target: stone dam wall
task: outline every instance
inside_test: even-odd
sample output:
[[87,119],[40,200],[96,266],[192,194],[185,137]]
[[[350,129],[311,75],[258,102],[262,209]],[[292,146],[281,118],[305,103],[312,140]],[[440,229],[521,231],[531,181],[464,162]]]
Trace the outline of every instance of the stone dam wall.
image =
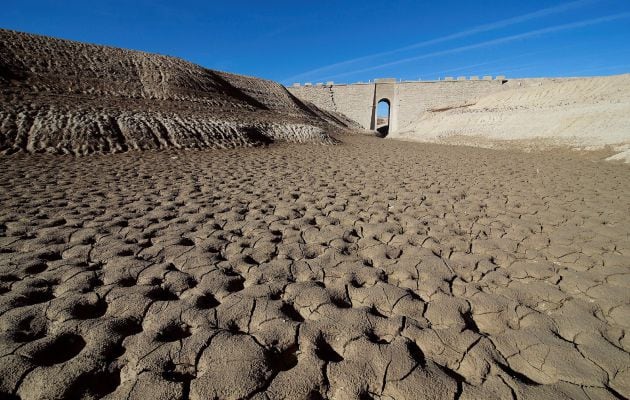
[[[407,140],[499,148],[547,149],[559,146],[584,149],[600,149],[610,145],[612,151],[622,152],[610,158],[614,160],[630,160],[630,74],[613,76],[593,77],[533,78],[506,79],[501,76],[494,79],[462,78],[436,81],[398,81],[394,79],[378,79],[371,83],[295,85],[288,88],[289,92],[304,101],[313,103],[322,109],[343,114],[365,129],[378,131],[380,135]],[[389,121],[377,120],[377,105],[382,99],[390,104]]]
[[388,79],[376,80],[370,83],[336,84],[331,83],[318,85],[292,86],[288,88],[289,92],[301,99],[312,103],[320,108],[342,114],[357,122],[365,129],[376,129],[376,106],[382,100],[387,100],[390,105],[389,133],[405,129],[418,119],[424,112],[436,109],[446,109],[458,107],[473,99],[503,90],[503,86],[507,81],[502,77],[492,80],[453,80],[433,81],[399,82]]

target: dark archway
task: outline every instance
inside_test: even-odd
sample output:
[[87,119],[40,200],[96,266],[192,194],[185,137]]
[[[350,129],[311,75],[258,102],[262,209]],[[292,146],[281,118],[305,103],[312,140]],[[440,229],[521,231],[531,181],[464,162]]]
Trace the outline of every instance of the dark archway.
[[385,98],[378,101],[376,109],[376,116],[375,120],[376,122],[375,127],[379,137],[385,137],[389,132],[389,127],[391,112],[391,105],[388,99]]

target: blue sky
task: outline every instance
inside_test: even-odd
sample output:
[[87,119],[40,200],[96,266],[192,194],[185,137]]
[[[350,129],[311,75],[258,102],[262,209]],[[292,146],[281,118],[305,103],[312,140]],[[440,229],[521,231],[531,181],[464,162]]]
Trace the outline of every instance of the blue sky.
[[393,77],[403,79],[434,79],[445,76],[474,75],[503,75],[514,77],[608,75],[630,72],[630,0],[528,0],[425,1],[309,0],[154,1],[112,0],[91,1],[29,0],[3,0],[0,27],[57,37],[177,56],[210,68],[276,80],[282,83],[335,81],[340,82],[365,81],[381,77]]

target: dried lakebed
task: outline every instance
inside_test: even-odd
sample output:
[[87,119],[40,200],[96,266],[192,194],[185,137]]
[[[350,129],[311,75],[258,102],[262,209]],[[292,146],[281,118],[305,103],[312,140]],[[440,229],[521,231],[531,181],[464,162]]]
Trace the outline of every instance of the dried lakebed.
[[85,157],[17,155],[0,158],[0,388],[3,398],[39,399],[50,398],[170,399],[249,398],[426,399],[531,398],[614,399],[630,397],[630,168],[623,165],[588,161],[573,153],[535,154],[400,142],[348,135],[340,146],[285,144],[253,149],[145,152]]

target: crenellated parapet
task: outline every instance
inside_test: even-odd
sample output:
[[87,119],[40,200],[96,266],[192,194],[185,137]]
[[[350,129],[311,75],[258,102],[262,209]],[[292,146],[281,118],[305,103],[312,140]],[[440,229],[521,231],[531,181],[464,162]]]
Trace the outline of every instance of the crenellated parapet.
[[362,85],[378,83],[406,83],[429,82],[452,81],[480,81],[478,80],[490,81],[494,80],[501,81],[505,81],[507,80],[505,75],[501,75],[493,76],[489,75],[481,76],[471,75],[473,76],[457,76],[459,77],[448,76],[435,80],[426,80],[422,79],[412,80],[404,80],[393,78],[378,78],[367,82],[359,81],[352,83],[335,83],[334,81],[320,82],[312,83],[314,82],[303,82],[305,83],[296,82],[287,87],[293,88],[304,87],[319,87],[330,86],[353,85]]

